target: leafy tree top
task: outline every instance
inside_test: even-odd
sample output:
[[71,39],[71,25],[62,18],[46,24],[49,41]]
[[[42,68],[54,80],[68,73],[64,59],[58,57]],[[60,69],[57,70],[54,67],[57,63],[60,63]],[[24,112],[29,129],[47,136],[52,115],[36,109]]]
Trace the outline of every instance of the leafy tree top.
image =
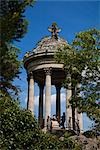
[[1,32],[2,30],[1,35],[1,40],[0,38],[1,44],[5,41],[7,42],[15,40],[18,40],[23,37],[26,32],[28,22],[27,24],[27,22],[24,16],[25,9],[27,6],[32,4],[33,0],[14,0],[16,1],[8,0],[5,1],[3,0],[0,1],[1,11],[0,16]]

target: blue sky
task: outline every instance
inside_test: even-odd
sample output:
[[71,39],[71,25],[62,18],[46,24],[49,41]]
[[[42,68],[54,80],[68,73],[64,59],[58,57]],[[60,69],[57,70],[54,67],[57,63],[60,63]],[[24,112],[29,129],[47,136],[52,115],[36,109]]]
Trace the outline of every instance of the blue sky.
[[[45,36],[50,35],[50,34],[47,29],[53,22],[56,22],[61,29],[61,31],[59,35],[60,36],[62,37],[70,43],[71,43],[74,38],[76,33],[87,30],[91,28],[95,28],[100,29],[100,1],[93,0],[91,1],[80,1],[82,0],[77,1],[73,0],[74,1],[61,0],[52,1],[54,0],[42,0],[37,2],[36,2],[33,7],[30,7],[26,9],[25,15],[27,19],[29,22],[28,30],[26,35],[24,37],[20,42],[16,42],[16,46],[20,48],[21,49],[21,53],[19,57],[21,60],[26,52],[26,51],[30,51],[35,47],[37,42],[42,38]],[[19,82],[17,79],[15,83],[21,87],[22,92],[20,93],[20,97],[21,105],[24,107],[26,107],[27,87],[26,75],[26,71],[23,69],[21,69],[22,72],[20,76],[21,80]],[[38,96],[38,88],[36,84],[35,89],[35,96]],[[86,129],[89,124],[88,119],[85,126]],[[64,92],[63,88],[62,90],[62,94]]]

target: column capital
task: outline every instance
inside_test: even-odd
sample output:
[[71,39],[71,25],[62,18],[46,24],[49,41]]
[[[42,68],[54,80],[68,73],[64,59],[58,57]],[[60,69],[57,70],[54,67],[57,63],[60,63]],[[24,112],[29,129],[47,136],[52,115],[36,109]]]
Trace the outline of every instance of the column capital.
[[46,67],[48,68],[44,68],[45,74],[47,75],[51,75],[52,67]]
[[33,73],[34,72],[29,72],[27,75],[27,79],[29,82],[29,79],[33,79],[34,78]]
[[29,74],[29,78],[33,78],[33,72],[30,72]]

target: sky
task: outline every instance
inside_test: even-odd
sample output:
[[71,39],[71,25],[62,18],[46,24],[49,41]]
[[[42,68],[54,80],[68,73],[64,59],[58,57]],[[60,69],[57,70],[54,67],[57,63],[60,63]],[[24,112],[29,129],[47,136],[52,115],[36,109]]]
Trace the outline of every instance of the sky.
[[[88,1],[84,0],[85,1],[79,0],[77,1],[73,0],[67,1],[69,0],[39,0],[32,6],[34,7],[28,7],[25,13],[26,19],[27,19],[29,23],[27,32],[23,39],[20,40],[20,42],[15,42],[15,44],[21,51],[20,56],[19,54],[19,59],[22,60],[24,56],[27,51],[32,51],[33,48],[36,47],[37,42],[41,40],[41,38],[51,35],[50,34],[48,30],[48,26],[49,28],[53,22],[56,22],[59,28],[61,28],[61,33],[60,31],[59,36],[64,38],[68,43],[72,42],[76,34],[82,31],[89,30],[87,29],[95,28],[100,29],[100,1],[92,0],[93,1],[87,0]],[[21,69],[20,80],[16,79],[15,82],[16,85],[20,86],[21,90],[20,97],[20,102],[22,107],[26,107],[27,99],[27,77],[25,69],[23,69],[25,68]],[[39,90],[37,84],[35,84],[35,111],[37,117],[38,103],[38,96]],[[62,96],[61,101],[62,101],[61,105],[62,111],[65,111],[65,90],[63,89],[61,90]],[[54,110],[55,102],[55,89],[53,86],[52,91],[52,114],[56,112]],[[84,115],[85,116],[84,129],[87,129],[90,124],[90,122],[88,118]]]

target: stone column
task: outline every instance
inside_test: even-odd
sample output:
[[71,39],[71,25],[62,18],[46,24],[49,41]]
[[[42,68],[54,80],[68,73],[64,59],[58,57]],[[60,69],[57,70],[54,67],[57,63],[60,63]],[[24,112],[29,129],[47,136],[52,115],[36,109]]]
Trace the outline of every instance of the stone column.
[[79,119],[78,113],[78,110],[79,109],[75,108],[75,129],[78,135],[80,132]]
[[60,95],[61,85],[55,85],[56,87],[56,116],[58,120],[59,124],[60,122],[61,111],[60,100]]
[[70,81],[69,86],[68,84],[68,89],[66,89],[66,125],[68,129],[73,129],[72,122],[72,108],[70,102],[72,96],[71,83],[71,78],[69,73],[67,76],[67,77]]
[[47,118],[48,116],[51,117],[51,68],[45,68],[46,79],[45,80],[45,87],[46,85],[45,89],[46,87],[45,91],[46,89],[45,94],[45,129],[47,129]]
[[28,98],[27,109],[32,111],[32,112],[34,116],[34,80],[32,71],[29,75],[28,80]]
[[39,91],[40,89],[39,94],[39,112],[38,121],[41,128],[43,127],[43,95],[44,85],[40,84],[38,84],[39,86]]
[[83,132],[83,114],[82,113],[78,113],[78,118],[79,122],[80,132]]
[[[82,113],[80,113],[77,111],[76,114],[79,126],[80,130],[80,132],[83,132],[83,120]],[[80,95],[80,85],[81,84],[77,83],[76,88],[76,96],[79,97]],[[75,109],[77,110],[77,108]]]

